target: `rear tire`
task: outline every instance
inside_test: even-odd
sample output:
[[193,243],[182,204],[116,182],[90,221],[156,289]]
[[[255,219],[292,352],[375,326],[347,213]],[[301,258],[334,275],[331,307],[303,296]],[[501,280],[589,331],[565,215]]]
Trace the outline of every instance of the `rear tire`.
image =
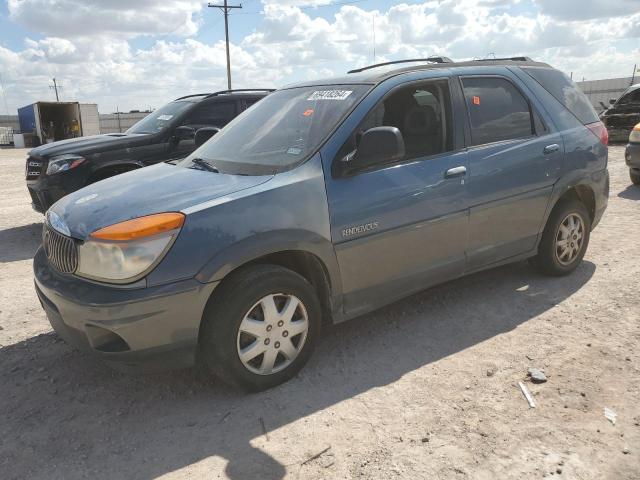
[[635,173],[634,171],[630,170],[629,174],[630,176],[631,182],[635,185],[640,185],[640,173]]
[[590,218],[586,208],[583,203],[575,199],[563,199],[555,206],[546,224],[538,249],[538,254],[529,260],[530,264],[543,273],[552,276],[562,276],[573,272],[581,262],[586,252],[590,238],[591,224]]
[[311,355],[320,334],[321,318],[321,308],[315,290],[305,278],[290,270],[274,265],[254,265],[231,273],[214,293],[205,310],[200,338],[200,355],[206,366],[225,382],[248,391],[259,391],[271,388],[292,378],[304,365]]

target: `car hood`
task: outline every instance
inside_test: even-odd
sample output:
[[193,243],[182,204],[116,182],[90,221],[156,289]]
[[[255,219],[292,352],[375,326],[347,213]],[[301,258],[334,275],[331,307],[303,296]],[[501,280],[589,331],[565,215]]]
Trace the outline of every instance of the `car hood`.
[[100,181],[64,197],[50,208],[68,228],[73,237],[84,241],[92,232],[103,227],[134,218],[161,212],[180,211],[188,207],[261,184],[270,180],[274,176],[247,176],[223,174],[179,167],[163,163],[136,170]]
[[31,150],[28,154],[38,157],[51,157],[57,155],[72,153],[77,154],[89,154],[98,151],[105,151],[113,149],[142,144],[148,142],[151,138],[151,134],[105,134],[101,135],[73,138],[42,145]]

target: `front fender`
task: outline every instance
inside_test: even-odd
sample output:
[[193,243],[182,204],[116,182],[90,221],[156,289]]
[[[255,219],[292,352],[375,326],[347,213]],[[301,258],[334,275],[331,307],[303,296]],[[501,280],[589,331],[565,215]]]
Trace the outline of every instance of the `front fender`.
[[[314,255],[323,266],[329,278],[330,290],[333,301],[338,302],[341,297],[342,287],[337,258],[332,243],[320,235],[310,231],[290,229],[259,233],[232,244],[226,248],[216,253],[202,268],[195,277],[200,282],[207,283],[221,280],[231,272],[244,265],[267,255],[289,251],[304,252]],[[338,306],[334,303],[334,307]]]

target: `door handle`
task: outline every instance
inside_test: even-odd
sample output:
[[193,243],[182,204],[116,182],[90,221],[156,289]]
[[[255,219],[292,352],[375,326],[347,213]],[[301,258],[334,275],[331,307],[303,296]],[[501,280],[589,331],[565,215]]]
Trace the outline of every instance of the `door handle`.
[[547,146],[543,149],[543,153],[546,155],[553,153],[559,150],[560,148],[561,147],[557,144],[552,144]]
[[454,178],[466,175],[466,171],[467,171],[465,166],[458,166],[449,169],[445,171],[444,177],[447,178]]

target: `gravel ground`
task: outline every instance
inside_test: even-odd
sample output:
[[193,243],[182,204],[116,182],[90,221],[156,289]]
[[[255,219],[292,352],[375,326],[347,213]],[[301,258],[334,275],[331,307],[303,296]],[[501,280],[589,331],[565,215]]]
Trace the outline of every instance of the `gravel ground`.
[[[51,330],[37,300],[32,283],[31,260],[39,242],[42,216],[31,211],[23,177],[25,151],[0,149],[0,477],[4,479],[147,478],[316,479],[415,479],[525,479],[551,476],[572,479],[640,479],[640,311],[638,297],[640,286],[640,188],[631,186],[620,145],[610,148],[611,195],[608,212],[593,234],[585,261],[572,276],[548,279],[533,272],[524,262],[477,274],[429,290],[367,316],[328,330],[317,352],[300,375],[286,384],[262,394],[244,395],[194,371],[142,376],[118,373],[65,345]],[[542,368],[549,380],[541,385],[525,381],[528,367]],[[538,406],[531,410],[517,385],[524,380]],[[605,406],[618,413],[615,426],[604,417]]]

